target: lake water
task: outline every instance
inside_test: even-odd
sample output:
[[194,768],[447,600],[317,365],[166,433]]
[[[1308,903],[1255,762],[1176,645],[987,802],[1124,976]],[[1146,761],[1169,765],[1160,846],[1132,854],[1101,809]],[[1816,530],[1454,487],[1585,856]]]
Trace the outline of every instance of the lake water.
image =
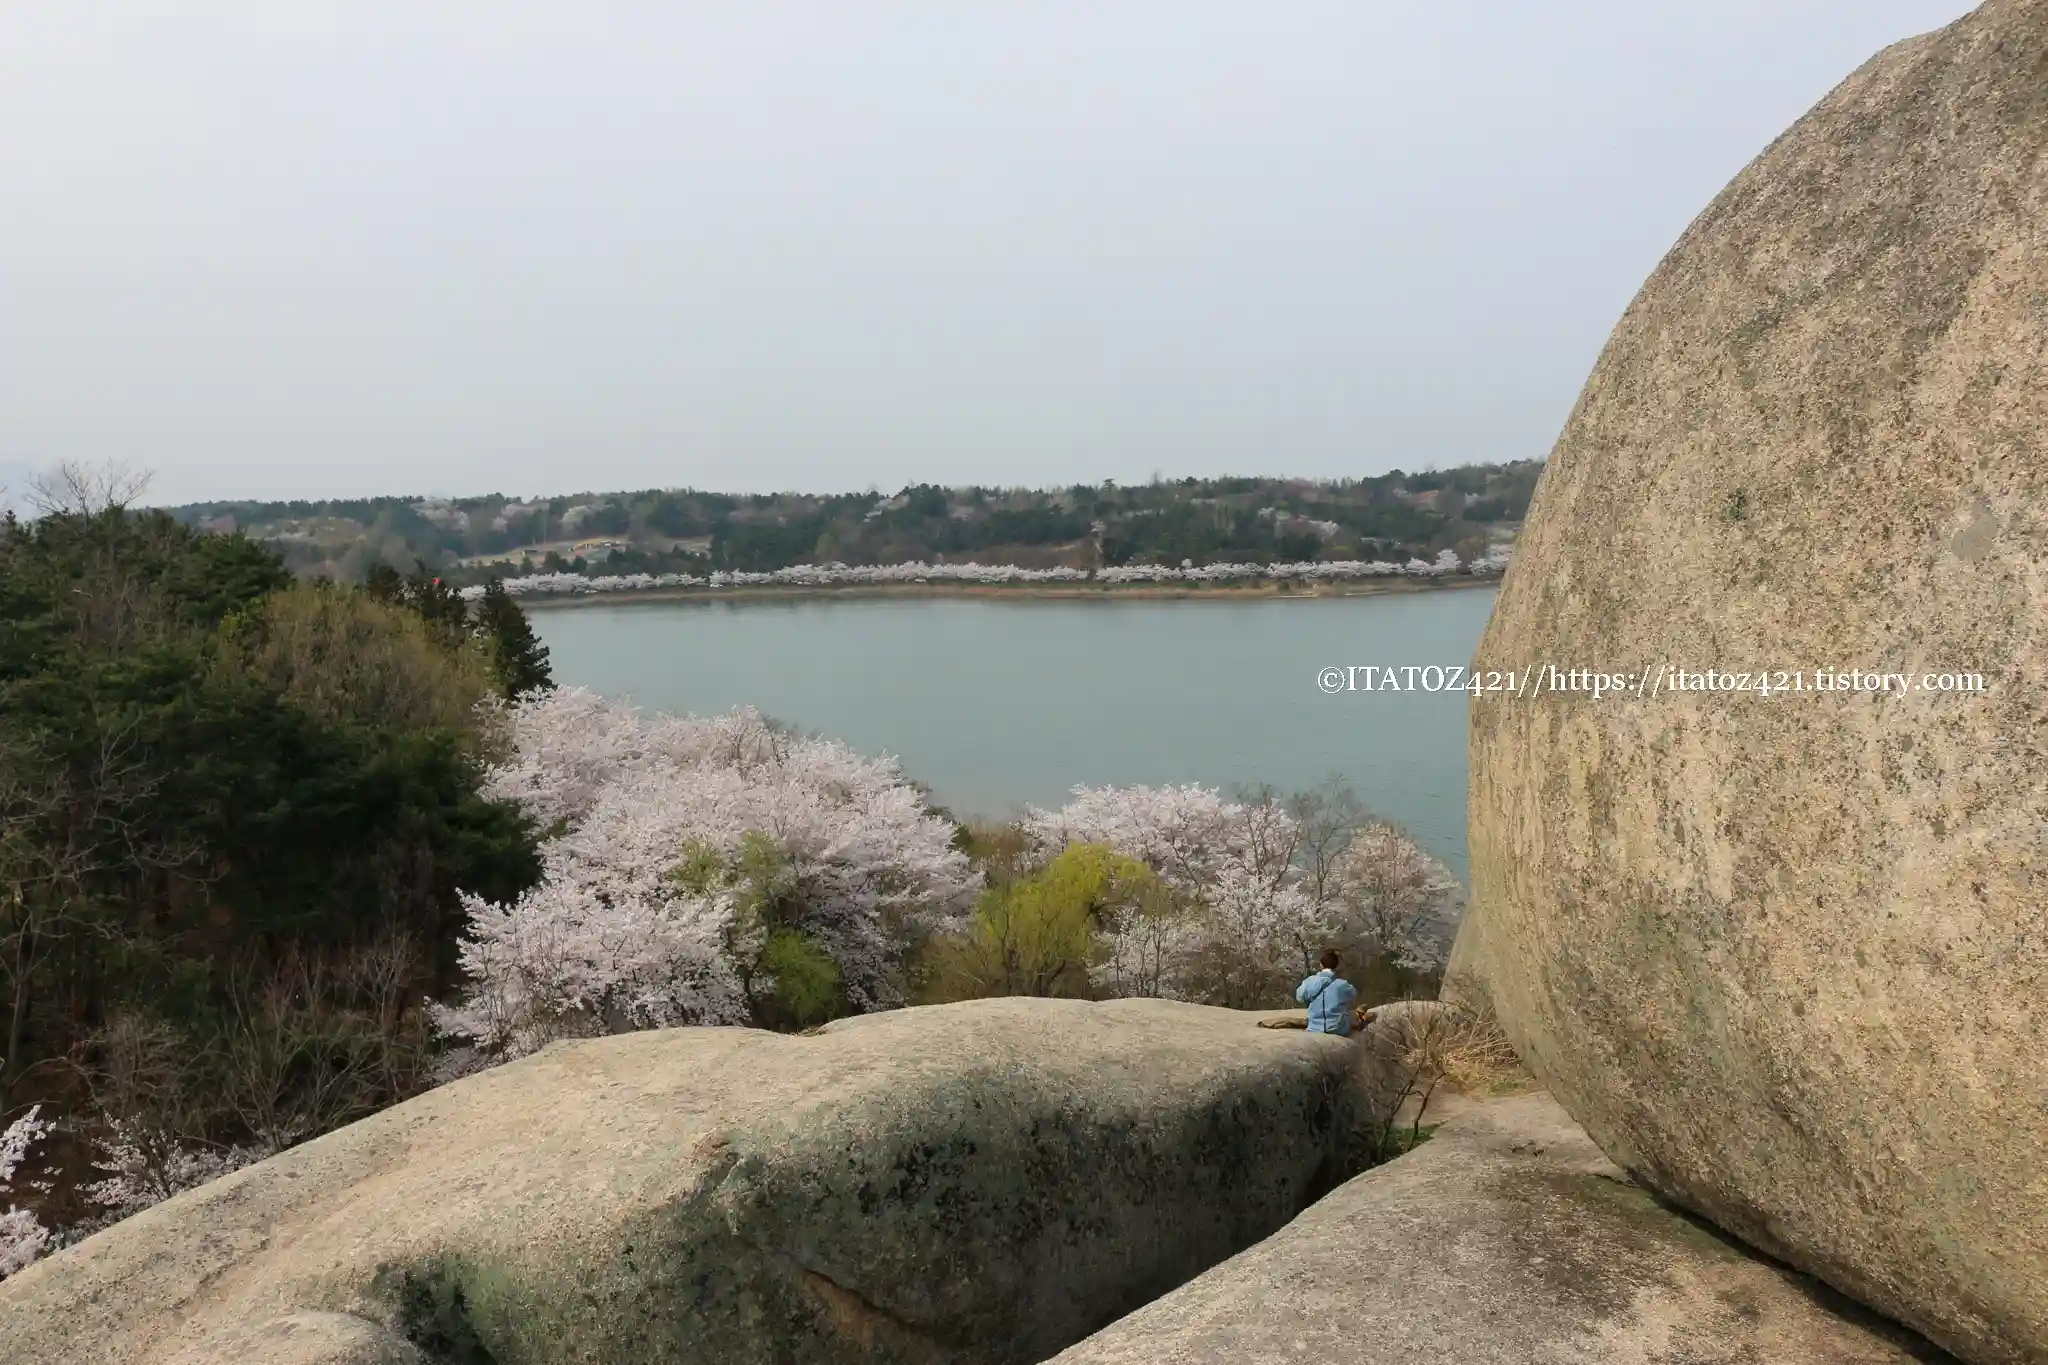
[[1350,665],[1464,665],[1469,661],[1496,594],[1491,588],[1303,599],[764,598],[629,602],[535,609],[531,618],[551,653],[556,680],[666,711],[708,713],[750,702],[780,720],[900,758],[907,773],[955,813],[1001,816],[1028,804],[1057,805],[1073,785],[1202,782],[1226,788],[1261,783],[1296,791],[1338,774],[1348,779],[1370,806],[1408,827],[1433,852],[1465,876],[1466,694],[1362,691],[1325,695],[1317,670]]

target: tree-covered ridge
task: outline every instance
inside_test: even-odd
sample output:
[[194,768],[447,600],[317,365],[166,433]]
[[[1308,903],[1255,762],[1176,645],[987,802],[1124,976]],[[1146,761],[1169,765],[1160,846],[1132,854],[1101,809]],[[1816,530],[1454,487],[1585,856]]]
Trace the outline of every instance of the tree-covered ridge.
[[295,571],[361,582],[374,567],[424,563],[456,585],[482,583],[492,576],[566,571],[598,575],[726,571],[764,572],[805,564],[979,563],[1086,569],[1147,565],[1433,559],[1447,549],[1469,562],[1510,536],[1525,513],[1542,464],[1527,460],[1333,481],[1241,477],[1026,489],[916,485],[895,493],[730,495],[687,489],[571,494],[526,501],[497,494],[469,498],[197,503],[170,510],[185,525],[240,532],[274,547]]

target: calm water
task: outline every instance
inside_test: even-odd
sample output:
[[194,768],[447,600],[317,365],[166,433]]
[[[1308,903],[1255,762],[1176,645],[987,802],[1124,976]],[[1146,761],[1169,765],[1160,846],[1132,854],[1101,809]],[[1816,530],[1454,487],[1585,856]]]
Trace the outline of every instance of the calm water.
[[1465,875],[1466,699],[1464,693],[1321,693],[1316,675],[1323,666],[1466,664],[1493,603],[1493,589],[1284,601],[822,598],[641,602],[534,610],[531,617],[551,652],[556,679],[667,711],[706,713],[749,702],[783,721],[900,758],[909,774],[957,813],[1006,815],[1026,804],[1058,804],[1072,785],[1198,782],[1227,787],[1265,782],[1292,791],[1341,773],[1374,808],[1402,822],[1461,876]]

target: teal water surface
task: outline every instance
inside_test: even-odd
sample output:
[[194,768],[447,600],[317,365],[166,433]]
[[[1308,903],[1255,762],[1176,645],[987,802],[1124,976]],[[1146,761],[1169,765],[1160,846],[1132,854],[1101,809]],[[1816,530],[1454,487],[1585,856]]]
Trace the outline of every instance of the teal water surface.
[[709,713],[748,703],[783,721],[900,758],[907,773],[955,813],[1001,816],[1031,804],[1058,804],[1073,785],[1199,782],[1228,788],[1263,783],[1294,791],[1340,774],[1376,809],[1408,826],[1429,849],[1465,876],[1466,696],[1461,692],[1322,691],[1317,672],[1328,667],[1468,664],[1496,594],[1490,589],[1442,589],[1375,596],[1269,599],[796,597],[625,602],[538,609],[531,614],[561,681],[668,711]]

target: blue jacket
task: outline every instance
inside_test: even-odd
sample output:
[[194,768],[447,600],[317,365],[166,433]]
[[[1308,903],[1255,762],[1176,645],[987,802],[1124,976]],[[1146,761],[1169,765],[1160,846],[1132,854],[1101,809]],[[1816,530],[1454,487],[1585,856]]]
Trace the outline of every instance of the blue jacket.
[[1335,970],[1325,969],[1303,981],[1296,991],[1297,1001],[1308,1006],[1308,1030],[1347,1036],[1351,1033],[1352,1006],[1358,996],[1355,987],[1335,974]]

